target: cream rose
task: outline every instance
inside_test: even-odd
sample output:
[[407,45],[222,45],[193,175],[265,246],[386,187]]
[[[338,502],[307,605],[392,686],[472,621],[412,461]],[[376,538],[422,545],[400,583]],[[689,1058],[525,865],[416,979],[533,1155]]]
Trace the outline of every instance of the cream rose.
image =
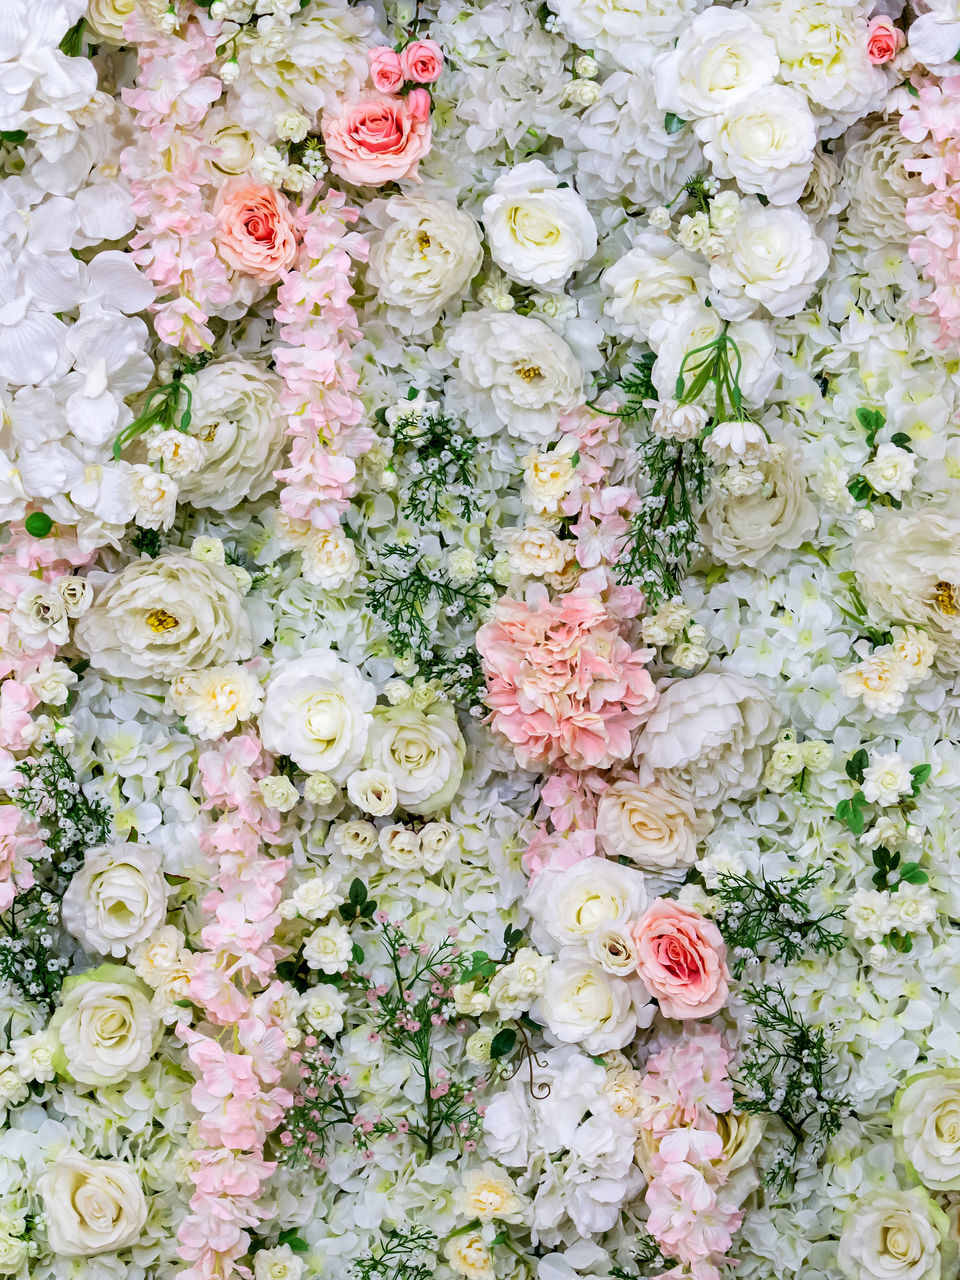
[[758,785],[763,769],[764,747],[776,738],[780,722],[779,712],[762,686],[727,671],[702,673],[685,680],[678,680],[661,691],[660,701],[642,731],[637,746],[637,759],[654,771],[658,782],[703,810],[713,809],[726,800],[745,795]]
[[136,559],[116,574],[94,573],[89,578],[99,588],[92,607],[74,626],[74,643],[95,667],[111,676],[149,681],[155,688],[161,681],[170,680],[182,672],[249,658],[253,652],[252,632],[234,576],[224,567],[199,561],[185,553],[171,552],[154,559]]
[[905,1087],[897,1097],[894,1112],[894,1133],[901,1159],[910,1166],[925,1187],[936,1191],[960,1190],[960,1068],[941,1068],[921,1073],[908,1079]]
[[136,0],[88,0],[86,20],[96,35],[113,44],[121,45],[125,43],[123,30],[124,24],[136,8]]
[[656,783],[643,786],[634,781],[620,780],[602,792],[598,808],[597,835],[604,850],[610,858],[626,858],[644,870],[671,875],[679,880],[696,860],[698,842],[710,828],[710,819],[699,816],[691,803]]
[[752,93],[771,85],[777,74],[779,63],[776,47],[746,12],[716,6],[696,15],[683,31],[674,48],[658,58],[654,65],[654,79],[657,104],[661,110],[672,112],[684,119],[719,114]]
[[475,218],[452,203],[423,196],[395,196],[370,211],[373,219],[386,224],[371,235],[366,279],[376,290],[380,303],[386,307],[389,320],[404,333],[421,332],[434,326],[446,305],[464,294],[482,264],[483,245]]
[[560,187],[558,178],[540,159],[520,163],[498,178],[483,205],[482,218],[492,257],[511,279],[544,291],[556,291],[593,256],[597,247],[596,227],[584,200],[570,187]]
[[489,997],[502,1019],[515,1018],[528,1011],[534,1000],[542,991],[545,978],[552,964],[552,958],[540,954],[532,948],[524,947],[519,949],[511,963],[498,968],[490,982]]
[[450,1269],[455,1275],[463,1277],[467,1280],[496,1280],[496,1272],[492,1255],[484,1240],[480,1230],[471,1230],[454,1236],[444,1245],[444,1256]]
[[147,939],[162,922],[166,913],[167,886],[161,871],[161,856],[155,849],[135,842],[91,848],[85,852],[83,866],[74,874],[62,900],[62,919],[67,930],[89,950],[119,958]]
[[184,384],[192,391],[192,419],[190,429],[192,438],[203,446],[204,456],[201,466],[179,477],[179,500],[196,507],[207,507],[224,513],[247,499],[256,499],[275,487],[274,471],[279,467],[284,443],[284,419],[277,409],[280,379],[260,365],[238,358],[228,358],[208,364],[196,374],[185,377]]
[[398,804],[409,812],[423,815],[435,813],[451,804],[461,780],[466,749],[452,706],[436,702],[428,713],[411,707],[378,708],[375,712],[365,760],[367,768],[384,772],[394,783]]
[[534,1007],[534,1019],[545,1023],[552,1035],[561,1042],[575,1044],[586,1054],[599,1054],[623,1047],[635,1036],[638,1026],[648,1027],[656,1011],[642,982],[611,975],[577,949],[564,948],[547,973],[542,994]]
[[135,1170],[123,1161],[91,1159],[77,1152],[69,1152],[59,1157],[38,1179],[37,1187],[45,1206],[49,1247],[54,1254],[63,1257],[87,1257],[105,1253],[114,1253],[137,1241],[146,1222],[148,1209],[140,1181]]
[[259,720],[262,741],[269,750],[289,755],[299,767],[308,772],[322,772],[340,784],[359,766],[365,750],[372,722],[371,711],[376,700],[376,688],[363,678],[356,669],[326,650],[313,649],[295,658],[276,663],[267,686],[264,704]]
[[612,923],[625,923],[638,917],[646,907],[647,897],[643,876],[638,870],[592,856],[561,870],[543,870],[530,884],[524,904],[535,922],[531,935],[536,945],[548,949],[550,943],[562,946],[585,945],[600,925]]
[[58,1070],[62,1067],[80,1083],[100,1086],[115,1083],[146,1067],[152,1055],[157,1033],[157,1023],[146,989],[131,970],[119,965],[105,964],[86,973],[66,978],[62,990],[62,1003],[51,1020],[50,1028],[59,1038],[62,1054],[58,1054]]
[[743,192],[764,194],[773,205],[793,204],[802,195],[811,172],[817,139],[815,124],[804,96],[794,89],[780,85],[767,85],[740,99],[718,116],[711,116],[697,122],[696,131],[717,178],[734,180]]
[[604,310],[620,331],[639,340],[645,340],[651,329],[667,310],[694,296],[704,297],[708,289],[705,263],[661,233],[647,231],[636,236],[631,249],[602,275],[601,285],[607,295]]
[[454,1195],[454,1207],[456,1212],[471,1220],[477,1218],[484,1222],[494,1221],[517,1223],[522,1221],[526,1200],[517,1191],[512,1179],[499,1166],[488,1162],[479,1169],[468,1170],[462,1175],[461,1186]]
[[742,201],[740,216],[725,242],[724,251],[710,266],[711,299],[721,315],[727,320],[743,320],[761,305],[773,316],[782,317],[794,315],[803,308],[828,263],[829,253],[825,244],[815,233],[809,220],[798,208],[767,207],[752,199]]
[[856,1202],[846,1218],[837,1253],[837,1261],[843,1272],[853,1280],[942,1280],[956,1273],[949,1268],[956,1257],[956,1244],[949,1240],[950,1224],[948,1217],[922,1189],[885,1191],[878,1190]]
[[544,442],[555,434],[560,416],[580,403],[584,379],[579,363],[568,345],[542,321],[530,316],[482,311],[464,315],[450,336],[447,347],[458,363],[459,383],[471,403],[477,432],[489,435],[505,426],[509,433],[532,444]]

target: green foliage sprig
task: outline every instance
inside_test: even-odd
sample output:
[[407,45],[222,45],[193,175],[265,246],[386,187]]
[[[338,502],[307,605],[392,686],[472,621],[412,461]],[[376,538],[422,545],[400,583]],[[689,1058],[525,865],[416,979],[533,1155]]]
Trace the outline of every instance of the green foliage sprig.
[[793,963],[808,951],[830,954],[842,949],[845,944],[843,935],[826,927],[829,921],[843,918],[844,910],[837,909],[814,916],[810,914],[806,898],[822,877],[822,870],[812,870],[795,879],[787,878],[768,880],[762,872],[759,881],[728,871],[719,873],[717,891],[724,908],[715,919],[731,952],[731,965],[734,976],[739,978],[754,957],[785,964]]

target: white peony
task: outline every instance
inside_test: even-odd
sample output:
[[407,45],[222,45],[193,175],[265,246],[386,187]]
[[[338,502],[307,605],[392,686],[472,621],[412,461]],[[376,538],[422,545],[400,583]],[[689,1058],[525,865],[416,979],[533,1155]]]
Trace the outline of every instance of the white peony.
[[837,1251],[837,1261],[842,1271],[852,1280],[941,1280],[953,1275],[950,1264],[956,1260],[956,1245],[949,1240],[950,1222],[946,1214],[921,1188],[906,1190],[878,1190],[859,1199],[847,1215]]
[[940,1068],[909,1077],[897,1098],[894,1110],[894,1132],[901,1156],[926,1188],[937,1191],[960,1190],[960,1068]]
[[224,567],[199,561],[187,554],[172,551],[153,559],[136,559],[115,574],[95,573],[89,577],[98,589],[92,607],[76,622],[73,641],[94,667],[114,677],[148,680],[155,685],[160,680],[171,680],[183,671],[249,658],[253,650],[252,632],[234,576]]
[[562,288],[571,274],[583,267],[597,249],[597,233],[593,219],[583,199],[570,187],[560,187],[558,178],[540,159],[522,162],[498,178],[482,209],[483,223],[493,259],[511,279],[544,291],[555,291]]
[[653,327],[666,311],[692,296],[705,297],[707,290],[707,270],[702,258],[689,253],[664,234],[648,231],[635,236],[632,248],[602,275],[601,284],[607,296],[603,310],[614,322],[618,331],[644,341]]
[[393,196],[381,206],[372,206],[369,213],[380,228],[371,235],[366,281],[376,289],[379,302],[386,307],[388,319],[403,333],[419,332],[434,326],[446,305],[463,295],[482,264],[483,248],[479,227],[471,215],[450,202],[417,195]]
[[62,1063],[71,1077],[80,1083],[101,1086],[115,1083],[145,1068],[151,1059],[157,1034],[157,1021],[146,990],[132,971],[124,966],[105,964],[86,973],[67,978],[62,989],[62,1002],[51,1020],[50,1029],[58,1035],[62,1051]]
[[133,947],[143,943],[163,921],[166,913],[167,886],[161,871],[161,855],[155,850],[143,844],[125,843],[91,848],[85,851],[83,864],[73,876],[62,899],[62,917],[64,926],[87,950],[120,958]]
[[600,925],[607,923],[625,923],[639,918],[648,902],[642,872],[602,858],[590,857],[562,870],[544,870],[538,874],[529,887],[524,904],[535,922],[531,935],[536,946],[546,950],[551,942],[559,946],[583,946]]
[[779,85],[767,85],[738,100],[721,115],[708,117],[697,122],[696,131],[717,179],[734,179],[742,192],[764,194],[773,205],[793,204],[802,195],[810,176],[817,139],[815,124],[804,96],[794,89]]
[[723,112],[753,93],[772,85],[779,68],[779,58],[774,44],[745,10],[711,6],[686,25],[673,49],[659,56],[653,68],[657,105],[663,111],[672,112],[683,119],[712,116]]
[[[887,120],[868,120],[847,134],[842,169],[843,186],[849,197],[844,235],[870,247],[892,243],[906,247],[912,235],[906,223],[906,200],[921,195],[925,189],[921,179],[905,167],[905,160],[915,157],[916,147],[900,133],[898,116]],[[916,26],[916,21],[911,28],[911,35]]]
[[147,1218],[148,1208],[139,1177],[133,1167],[123,1161],[91,1159],[77,1152],[66,1151],[37,1180],[37,1189],[43,1201],[47,1222],[47,1234],[50,1250],[59,1257],[88,1257],[105,1253],[114,1253],[136,1242],[140,1237]]
[[583,49],[598,51],[606,55],[606,60],[632,70],[648,66],[658,50],[668,48],[692,16],[705,6],[706,0],[550,0],[550,7],[559,19],[561,28],[570,41]]
[[588,1054],[599,1054],[624,1047],[635,1035],[638,1027],[648,1027],[653,1019],[655,1008],[643,983],[637,978],[630,980],[611,975],[578,949],[567,948],[562,951],[547,974],[542,994],[534,1007],[534,1019],[545,1024],[553,1036],[561,1042],[579,1045]]
[[266,688],[264,704],[259,716],[261,739],[269,750],[288,755],[304,771],[324,773],[341,784],[362,760],[372,722],[371,711],[376,700],[376,688],[354,668],[327,650],[312,649],[297,657],[276,663]]
[[398,804],[409,812],[422,815],[432,814],[448,806],[454,798],[462,777],[465,746],[452,705],[440,702],[426,713],[410,706],[379,708],[375,711],[365,759],[367,767],[385,774],[393,781]]
[[746,319],[761,305],[774,317],[792,316],[802,309],[827,266],[829,255],[826,245],[815,233],[809,219],[797,208],[764,207],[758,200],[744,200],[740,216],[725,242],[723,253],[712,262],[710,268],[711,298],[722,316],[731,320]]
[[763,769],[763,748],[776,738],[781,716],[767,693],[757,684],[731,672],[705,672],[662,688],[659,703],[644,727],[637,745],[637,758],[645,767],[654,771],[657,781],[703,810],[713,809],[726,800],[748,794],[759,782]]
[[556,433],[559,416],[580,404],[583,386],[583,372],[570,347],[543,322],[534,317],[480,310],[463,316],[448,339],[448,349],[457,361],[460,388],[466,393],[478,433],[489,436],[504,426],[510,434],[533,444],[544,442]]

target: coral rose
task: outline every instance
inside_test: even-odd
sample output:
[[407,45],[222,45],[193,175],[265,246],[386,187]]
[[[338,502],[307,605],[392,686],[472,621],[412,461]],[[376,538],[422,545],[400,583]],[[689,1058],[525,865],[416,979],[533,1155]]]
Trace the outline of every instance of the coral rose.
[[718,1010],[727,1000],[729,974],[725,961],[726,949],[717,926],[693,910],[668,899],[656,899],[631,930],[638,954],[638,972],[652,995],[656,997],[664,1016],[681,1019],[709,1016]]
[[353,184],[377,186],[407,178],[416,180],[419,161],[428,153],[431,140],[431,121],[416,119],[403,98],[368,93],[355,101],[342,105],[339,114],[325,113],[320,124],[331,168],[340,177]]
[[217,222],[216,238],[221,257],[236,270],[255,277],[265,284],[276,282],[293,263],[298,245],[293,216],[289,203],[275,188],[237,176],[225,182],[218,193],[214,208]]
[[434,40],[428,40],[409,43],[400,53],[400,64],[404,79],[422,84],[433,84],[440,77],[444,64],[444,56],[440,47]]

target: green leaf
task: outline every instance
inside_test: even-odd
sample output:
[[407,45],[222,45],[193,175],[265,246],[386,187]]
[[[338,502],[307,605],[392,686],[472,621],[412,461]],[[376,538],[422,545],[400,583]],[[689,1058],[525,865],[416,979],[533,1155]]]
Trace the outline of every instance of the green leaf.
[[916,885],[927,883],[929,878],[926,872],[924,872],[916,862],[904,863],[900,870],[901,879],[907,883]]
[[929,778],[932,772],[932,765],[928,763],[924,763],[913,767],[910,771],[913,782],[911,792],[911,796],[917,796],[923,785]]
[[354,964],[359,965],[363,963],[365,954],[360,944],[354,943],[351,952],[351,957]]
[[28,136],[26,132],[21,130],[13,130],[9,131],[0,131],[0,138],[4,142],[13,145],[19,145],[26,141]]
[[856,416],[859,423],[868,434],[872,432],[875,433],[882,429],[885,424],[885,415],[879,410],[863,407],[856,409]]
[[847,486],[848,491],[856,501],[860,502],[867,501],[873,492],[872,487],[863,475],[856,475],[848,481]]
[[512,1028],[502,1028],[493,1038],[490,1048],[490,1055],[492,1061],[504,1057],[512,1051],[517,1041],[517,1032]]
[[367,890],[362,880],[355,878],[351,883],[349,890],[349,901],[358,907],[367,900]]
[[685,127],[688,122],[673,112],[667,112],[664,119],[664,127],[665,131],[669,136],[677,133]]
[[898,447],[907,451],[912,452],[912,443],[911,438],[906,432],[895,432],[891,438],[891,442]]
[[853,834],[858,835],[862,834],[865,828],[865,820],[864,807],[867,803],[863,797],[863,793],[858,791],[850,799],[840,801],[836,807],[835,816],[849,828]]
[[860,748],[848,761],[845,767],[845,771],[848,777],[862,785],[865,771],[869,763],[869,756],[866,749]]

